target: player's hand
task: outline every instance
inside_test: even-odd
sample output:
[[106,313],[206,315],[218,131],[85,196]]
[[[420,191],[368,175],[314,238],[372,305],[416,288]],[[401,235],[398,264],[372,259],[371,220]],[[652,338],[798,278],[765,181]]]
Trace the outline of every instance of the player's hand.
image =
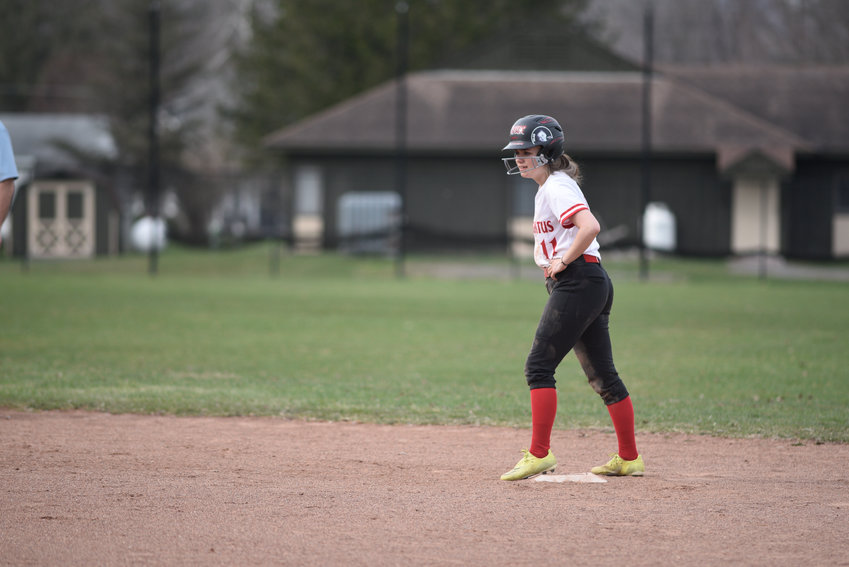
[[562,272],[566,268],[568,264],[564,264],[561,258],[556,258],[551,261],[549,268],[550,277],[556,280],[556,274]]

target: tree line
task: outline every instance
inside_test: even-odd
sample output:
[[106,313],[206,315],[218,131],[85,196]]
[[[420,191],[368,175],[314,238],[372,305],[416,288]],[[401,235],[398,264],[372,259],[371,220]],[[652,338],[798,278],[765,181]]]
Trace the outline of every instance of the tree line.
[[148,150],[150,45],[148,24],[151,8],[157,6],[161,20],[161,105],[157,119],[161,138],[163,183],[173,188],[190,219],[186,230],[202,241],[211,204],[226,187],[213,187],[209,174],[263,166],[269,159],[260,142],[267,134],[394,77],[398,69],[399,22],[406,17],[409,71],[437,68],[482,42],[509,38],[516,22],[542,20],[592,34],[637,61],[642,53],[641,16],[647,1],[652,1],[656,20],[656,56],[658,63],[727,62],[843,63],[849,58],[849,3],[837,0],[485,0],[157,0],[3,0],[4,33],[0,35],[0,112],[82,112],[106,115],[119,152],[109,163],[88,161],[91,168],[110,178],[124,196],[145,191]]

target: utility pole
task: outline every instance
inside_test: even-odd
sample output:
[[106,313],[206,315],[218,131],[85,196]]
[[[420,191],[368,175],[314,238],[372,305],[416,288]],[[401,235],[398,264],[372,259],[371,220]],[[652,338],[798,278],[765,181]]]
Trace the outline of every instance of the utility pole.
[[642,121],[642,170],[640,207],[637,225],[639,229],[640,253],[640,276],[642,280],[647,280],[649,276],[649,264],[648,251],[645,240],[645,212],[651,197],[651,144],[652,116],[651,107],[653,52],[653,0],[647,0],[644,15],[644,51],[643,74]]
[[148,177],[148,213],[152,220],[153,230],[152,240],[149,252],[149,275],[156,275],[158,271],[159,236],[158,229],[160,210],[159,202],[160,198],[160,161],[158,119],[160,100],[160,4],[159,0],[151,0],[149,7],[149,128],[148,136],[149,142]]
[[409,30],[409,4],[404,1],[398,1],[395,7],[397,18],[397,64],[396,73],[397,89],[396,93],[395,146],[395,167],[396,189],[400,196],[400,203],[396,265],[396,276],[402,279],[405,275],[406,235],[408,226],[407,217],[407,147],[407,91],[406,78],[408,62]]

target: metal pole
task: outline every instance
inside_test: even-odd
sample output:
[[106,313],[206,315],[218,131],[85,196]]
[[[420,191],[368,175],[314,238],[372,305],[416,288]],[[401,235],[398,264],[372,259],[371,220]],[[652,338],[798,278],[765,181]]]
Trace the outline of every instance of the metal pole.
[[395,134],[396,138],[395,143],[396,148],[395,163],[396,188],[400,196],[398,247],[396,259],[396,274],[400,279],[405,276],[406,233],[408,228],[407,213],[407,153],[406,149],[407,125],[407,90],[406,81],[409,35],[409,7],[406,1],[398,1],[395,7],[397,18],[397,59],[396,81],[397,79]]
[[150,95],[149,100],[149,121],[148,204],[148,213],[153,222],[154,232],[153,241],[149,251],[149,275],[156,275],[158,270],[158,253],[159,244],[156,230],[159,218],[160,168],[158,113],[160,102],[160,4],[159,0],[151,0],[149,7],[149,55],[150,59],[149,72]]
[[766,181],[761,179],[759,183],[760,187],[760,207],[759,238],[760,242],[759,265],[759,277],[762,281],[767,279],[767,261],[768,247],[767,243],[768,235],[768,186]]
[[651,128],[652,122],[651,105],[653,53],[653,4],[651,0],[646,3],[644,15],[644,54],[643,77],[642,118],[642,171],[640,208],[638,218],[640,249],[640,277],[644,280],[648,279],[649,273],[649,265],[648,250],[646,246],[644,219],[646,209],[651,197]]

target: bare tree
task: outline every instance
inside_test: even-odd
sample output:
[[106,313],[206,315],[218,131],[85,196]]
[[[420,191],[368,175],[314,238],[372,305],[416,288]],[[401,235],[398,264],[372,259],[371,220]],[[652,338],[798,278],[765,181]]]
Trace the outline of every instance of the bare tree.
[[584,17],[597,23],[601,39],[610,43],[614,49],[636,61],[642,58],[642,17],[646,4],[652,2],[655,18],[655,61],[662,64],[696,63],[701,64],[730,63],[764,64],[845,64],[849,59],[849,2],[841,0],[592,0]]

